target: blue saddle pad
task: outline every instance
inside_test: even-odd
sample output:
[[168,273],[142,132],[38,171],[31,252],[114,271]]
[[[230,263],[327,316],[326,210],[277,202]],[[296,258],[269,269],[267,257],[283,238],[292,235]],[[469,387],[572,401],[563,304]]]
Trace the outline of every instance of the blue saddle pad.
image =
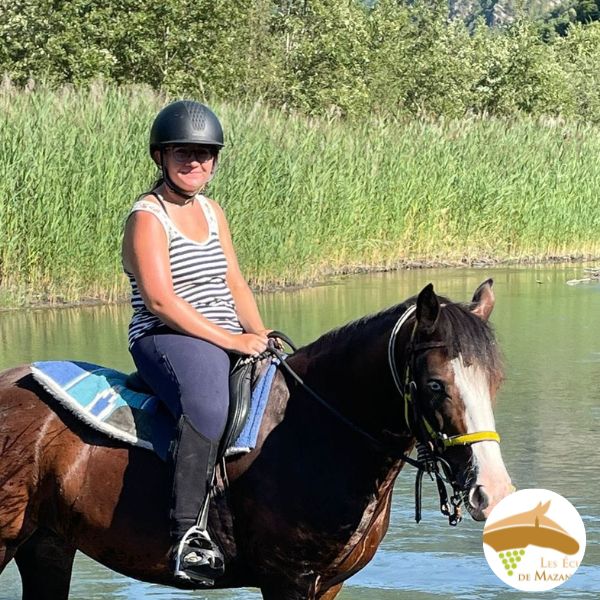
[[[126,386],[128,376],[124,373],[95,364],[78,361],[41,361],[32,363],[31,371],[34,378],[67,409],[93,428],[111,437],[133,445],[151,450],[166,460],[169,445],[175,431],[175,421],[156,396],[132,390]],[[255,445],[277,364],[272,362],[260,377],[253,391],[248,417],[244,427],[234,444],[226,451],[227,455],[250,451]]]

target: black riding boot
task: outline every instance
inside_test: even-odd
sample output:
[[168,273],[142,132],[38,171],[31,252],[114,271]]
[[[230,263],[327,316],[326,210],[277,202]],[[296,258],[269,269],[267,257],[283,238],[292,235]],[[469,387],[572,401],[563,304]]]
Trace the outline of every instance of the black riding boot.
[[179,419],[177,436],[173,443],[170,459],[173,475],[173,489],[171,515],[171,537],[173,544],[171,551],[171,557],[174,574],[177,578],[200,583],[206,585],[213,585],[214,579],[224,574],[224,559],[220,550],[211,540],[206,529],[209,495],[215,468],[218,446],[196,430],[185,415]]

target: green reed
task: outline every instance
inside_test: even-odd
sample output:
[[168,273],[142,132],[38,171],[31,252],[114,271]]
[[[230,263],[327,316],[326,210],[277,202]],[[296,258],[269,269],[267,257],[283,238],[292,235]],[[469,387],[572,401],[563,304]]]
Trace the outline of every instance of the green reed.
[[[600,212],[597,198],[600,187],[600,130],[591,126],[517,118],[513,120],[478,119],[442,122],[410,122],[311,120],[258,105],[235,105],[212,102],[226,129],[227,141],[218,172],[208,191],[226,210],[243,272],[254,287],[300,284],[351,270],[394,268],[410,262],[455,263],[483,260],[541,260],[555,257],[600,256]],[[155,173],[147,153],[147,134],[152,118],[165,99],[146,89],[119,89],[97,85],[85,91],[70,89],[24,92],[5,85],[0,93],[0,306],[46,301],[113,300],[127,297],[127,283],[120,268],[120,247],[123,222],[135,197],[150,186]]]

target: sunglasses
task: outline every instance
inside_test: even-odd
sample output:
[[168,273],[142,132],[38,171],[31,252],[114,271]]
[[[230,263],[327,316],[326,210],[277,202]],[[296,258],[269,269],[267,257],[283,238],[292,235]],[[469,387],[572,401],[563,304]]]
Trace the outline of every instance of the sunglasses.
[[170,148],[170,154],[175,162],[182,164],[193,162],[197,162],[202,163],[207,162],[216,156],[216,152],[211,148],[199,146],[175,146]]

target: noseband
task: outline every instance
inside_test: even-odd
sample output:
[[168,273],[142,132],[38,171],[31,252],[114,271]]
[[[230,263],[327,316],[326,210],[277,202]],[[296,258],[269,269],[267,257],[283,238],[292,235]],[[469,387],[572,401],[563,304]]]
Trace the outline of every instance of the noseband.
[[[483,431],[451,436],[435,429],[426,418],[417,401],[418,388],[414,378],[416,357],[418,353],[435,348],[444,348],[448,346],[443,342],[434,341],[417,343],[414,341],[417,325],[416,320],[411,333],[408,349],[409,356],[406,362],[403,377],[399,373],[394,356],[397,337],[402,327],[416,311],[416,304],[409,307],[397,321],[392,331],[388,345],[388,360],[394,383],[404,403],[404,414],[407,427],[416,440],[418,469],[415,485],[415,519],[418,523],[421,519],[421,497],[422,479],[425,472],[436,481],[440,498],[440,510],[449,520],[450,525],[456,525],[461,519],[461,506],[463,499],[463,491],[457,483],[449,463],[442,457],[447,448],[455,446],[465,446],[485,441],[500,442],[500,435],[495,431]],[[451,512],[445,483],[450,485],[453,491],[450,501],[452,508]]]

